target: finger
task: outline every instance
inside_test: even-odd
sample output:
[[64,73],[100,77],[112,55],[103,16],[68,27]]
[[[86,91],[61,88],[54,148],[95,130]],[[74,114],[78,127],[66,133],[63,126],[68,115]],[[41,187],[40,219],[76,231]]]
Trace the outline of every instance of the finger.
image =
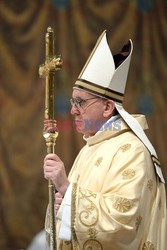
[[44,159],[44,162],[48,160],[55,160],[55,154],[47,154]]
[[56,199],[55,202],[56,200],[55,204],[57,205],[61,205],[62,201],[62,199]]
[[54,156],[56,160],[57,161],[61,161],[61,160],[58,155],[54,154]]
[[56,197],[55,198],[56,203],[61,203],[62,202],[62,198]]
[[57,162],[54,160],[47,159],[44,164],[46,166],[55,166]]
[[62,198],[62,195],[58,192],[55,194],[56,198]]
[[53,178],[52,172],[45,172],[44,175],[45,179],[48,179],[46,180],[51,179]]
[[49,172],[53,172],[53,170],[54,170],[52,166],[44,166],[44,172],[48,173]]
[[57,213],[60,207],[60,205],[56,205],[55,207]]
[[46,156],[44,160],[45,161],[48,159],[57,161],[61,161],[61,159],[57,156],[59,155],[53,154],[50,154],[46,155]]

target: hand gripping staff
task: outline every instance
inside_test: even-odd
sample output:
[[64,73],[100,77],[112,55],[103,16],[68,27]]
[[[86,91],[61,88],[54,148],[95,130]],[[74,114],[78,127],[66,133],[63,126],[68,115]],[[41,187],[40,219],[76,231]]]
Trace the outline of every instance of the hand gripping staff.
[[[61,68],[62,66],[62,60],[60,56],[56,57],[54,54],[54,32],[52,28],[48,26],[45,39],[46,45],[46,56],[45,63],[39,67],[39,73],[40,77],[44,77],[46,79],[45,88],[45,103],[44,124],[43,137],[45,138],[47,149],[47,154],[54,153],[55,149],[56,139],[58,135],[58,131],[56,127],[55,112],[54,108],[55,104],[54,98],[55,96],[55,71]],[[54,208],[55,198],[55,189],[53,184],[50,178],[48,182],[49,202],[50,225],[50,235],[49,246],[50,250],[55,250],[57,249],[56,244],[56,229],[55,212]]]

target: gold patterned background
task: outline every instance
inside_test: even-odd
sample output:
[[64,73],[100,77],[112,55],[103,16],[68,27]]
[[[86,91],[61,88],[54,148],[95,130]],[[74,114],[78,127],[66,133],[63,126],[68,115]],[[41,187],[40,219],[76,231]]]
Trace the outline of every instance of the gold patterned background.
[[12,250],[25,249],[30,242],[33,236],[43,228],[46,207],[48,199],[47,184],[43,177],[43,161],[46,151],[45,143],[42,137],[44,106],[44,80],[38,78],[38,66],[44,62],[44,40],[46,29],[50,24],[54,29],[56,37],[56,53],[63,55],[64,67],[56,76],[56,118],[62,126],[57,142],[56,151],[63,160],[68,172],[76,155],[83,144],[81,136],[76,133],[74,127],[68,131],[64,126],[66,120],[71,121],[69,101],[73,84],[85,62],[98,37],[104,29],[108,29],[108,39],[113,52],[117,52],[130,37],[134,43],[134,51],[130,69],[124,106],[131,113],[143,113],[147,115],[150,129],[148,135],[157,150],[163,169],[164,174],[167,180],[167,156],[166,152],[167,144],[167,126],[166,105],[167,87],[166,83],[167,75],[166,65],[167,47],[167,2],[163,0],[54,0],[39,0],[33,1],[23,0],[0,0],[0,7],[0,142],[0,250]]

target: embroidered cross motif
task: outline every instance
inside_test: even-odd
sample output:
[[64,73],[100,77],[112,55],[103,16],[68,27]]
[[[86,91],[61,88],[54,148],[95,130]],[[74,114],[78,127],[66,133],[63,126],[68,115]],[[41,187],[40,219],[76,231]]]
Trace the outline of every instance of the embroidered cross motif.
[[83,225],[87,227],[91,227],[95,225],[97,222],[99,218],[99,213],[98,209],[94,203],[91,199],[93,197],[94,199],[94,196],[91,195],[93,194],[89,192],[89,191],[85,193],[80,190],[82,189],[79,189],[80,197],[80,199],[84,201],[84,207],[80,213],[79,211],[79,219],[82,224]]

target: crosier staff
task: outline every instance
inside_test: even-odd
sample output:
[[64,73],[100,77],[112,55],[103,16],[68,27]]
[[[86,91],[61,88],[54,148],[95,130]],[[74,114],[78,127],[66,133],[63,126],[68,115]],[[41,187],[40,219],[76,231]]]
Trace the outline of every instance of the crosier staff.
[[[54,99],[55,95],[55,71],[61,68],[62,66],[62,61],[61,57],[56,57],[54,54],[54,32],[52,28],[48,26],[45,40],[46,44],[46,55],[45,64],[41,65],[39,68],[39,75],[46,78],[45,95],[45,101],[44,126],[43,135],[45,139],[47,148],[47,153],[50,154],[55,152],[55,148],[56,140],[58,133],[56,126],[55,113],[54,109],[55,103]],[[48,182],[49,202],[50,225],[50,240],[49,244],[50,246],[50,250],[55,250],[57,249],[56,244],[56,231],[55,212],[54,208],[55,198],[55,189],[53,184],[50,178]]]

